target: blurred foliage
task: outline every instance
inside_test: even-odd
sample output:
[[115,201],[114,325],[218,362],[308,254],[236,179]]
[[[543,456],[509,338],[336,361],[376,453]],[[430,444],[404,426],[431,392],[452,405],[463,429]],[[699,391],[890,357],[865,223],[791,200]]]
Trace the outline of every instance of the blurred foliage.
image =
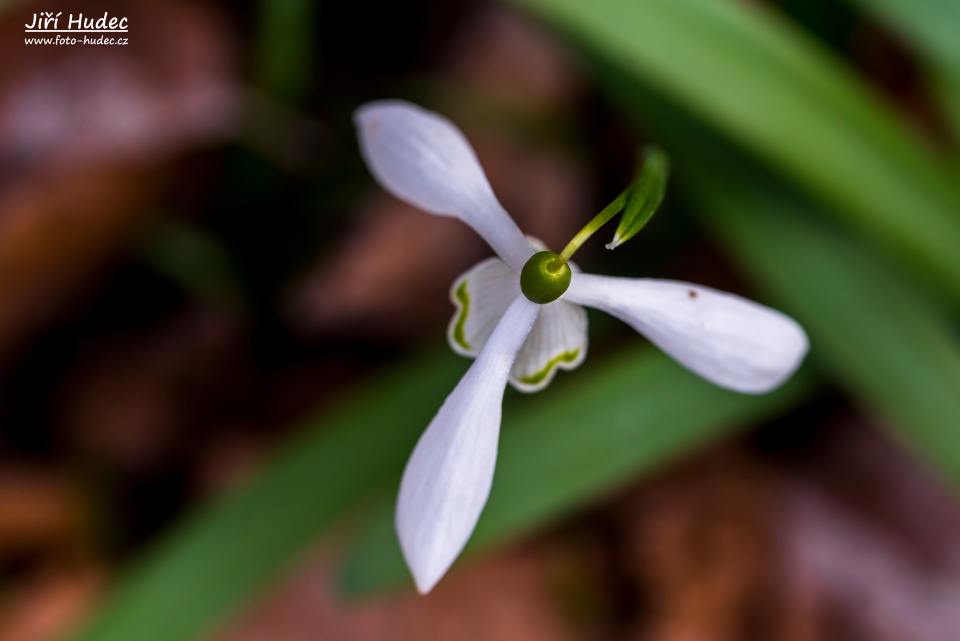
[[261,8],[259,38],[257,44],[255,78],[259,86],[273,97],[287,101],[296,101],[302,98],[311,74],[315,72],[313,44],[315,35],[313,31],[315,4],[306,0],[280,0],[260,3]]
[[960,21],[960,5],[952,0],[912,0],[909,4],[896,0],[853,0],[858,4],[881,19],[892,29],[908,38],[931,63],[942,65],[947,69],[957,72],[957,65],[960,65],[960,41],[957,37],[956,26]]
[[[675,191],[745,274],[804,324],[811,336],[813,365],[953,479],[960,480],[960,360],[954,315],[960,301],[960,191],[951,168],[836,55],[767,6],[719,0],[518,0],[602,60],[593,75],[641,130],[653,131],[677,163]],[[396,585],[405,576],[392,528],[393,495],[402,465],[415,440],[467,364],[451,355],[426,352],[355,388],[346,401],[299,426],[299,435],[244,489],[216,505],[202,507],[134,569],[99,615],[75,638],[80,641],[188,641],[208,633],[344,517],[368,506],[342,575],[344,590],[356,594]],[[469,548],[474,553],[544,527],[729,430],[757,423],[795,406],[818,388],[811,370],[777,393],[759,398],[726,393],[690,375],[649,347],[612,355],[599,349],[582,369],[535,398],[509,397],[500,460],[491,499]],[[255,264],[237,264],[216,240],[184,223],[162,221],[141,252],[145,260],[201,300],[236,310],[262,290],[266,308],[290,266],[268,258],[290,253],[282,242],[270,243],[272,255],[261,257],[263,238],[256,233]],[[256,85],[277,99],[298,103],[306,90],[315,43],[310,2],[265,3],[254,71]],[[931,91],[944,98],[948,116],[960,123],[957,41],[949,27],[957,5],[947,0],[857,0],[912,43],[933,70]],[[268,211],[283,182],[242,156],[230,176],[243,185],[223,207],[224,228],[237,229],[232,207],[252,198]],[[239,227],[268,228],[270,239],[311,242],[278,226],[247,219]]]
[[950,317],[915,290],[910,281],[877,252],[825,220],[826,214],[763,170],[713,130],[692,120],[684,109],[659,98],[603,63],[596,70],[626,113],[631,114],[638,126],[654,127],[664,138],[684,172],[682,197],[693,204],[710,230],[727,246],[732,259],[804,325],[812,340],[811,359],[820,362],[837,383],[846,388],[871,412],[890,426],[956,483],[960,483],[960,393],[960,344]]
[[855,399],[929,459],[955,483],[960,483],[960,351],[953,326],[940,312],[915,292],[910,282],[867,248],[818,221],[810,206],[797,202],[788,194],[730,176],[702,172],[691,186],[713,228],[750,275],[775,295],[806,328],[812,339],[814,357],[838,384],[848,389]]
[[956,134],[960,135],[960,40],[957,36],[957,26],[960,22],[960,4],[952,0],[913,0],[908,3],[895,0],[854,0],[857,4],[874,14],[892,30],[906,39],[926,58],[935,92],[942,102]]
[[239,313],[245,304],[243,298],[244,294],[238,280],[235,268],[226,251],[216,238],[188,222],[172,217],[162,217],[155,221],[145,235],[139,254],[146,263],[182,287],[184,291],[197,300],[228,312]]
[[334,413],[304,422],[301,437],[293,440],[252,486],[216,506],[203,508],[156,548],[126,580],[106,610],[75,638],[87,641],[163,641],[195,639],[257,592],[259,586],[272,578],[369,491],[395,476],[423,426],[442,401],[450,382],[463,373],[466,362],[446,353],[429,355],[407,363],[356,390]]
[[520,4],[540,12],[586,45],[622,65],[625,70],[684,105],[778,167],[800,185],[833,207],[828,210],[885,246],[908,270],[924,274],[932,289],[949,294],[955,306],[960,300],[960,226],[956,214],[960,201],[957,183],[913,133],[838,59],[764,7],[715,0],[604,0],[588,4],[572,0],[520,0]]

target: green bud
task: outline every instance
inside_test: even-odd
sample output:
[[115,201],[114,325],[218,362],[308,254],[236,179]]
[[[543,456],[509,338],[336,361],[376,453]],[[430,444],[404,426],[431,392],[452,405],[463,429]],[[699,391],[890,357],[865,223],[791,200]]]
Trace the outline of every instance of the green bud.
[[525,264],[521,272],[520,280],[522,293],[530,300],[535,303],[544,304],[557,300],[568,288],[571,281],[572,272],[566,261],[557,253],[550,251],[542,251],[533,255]]

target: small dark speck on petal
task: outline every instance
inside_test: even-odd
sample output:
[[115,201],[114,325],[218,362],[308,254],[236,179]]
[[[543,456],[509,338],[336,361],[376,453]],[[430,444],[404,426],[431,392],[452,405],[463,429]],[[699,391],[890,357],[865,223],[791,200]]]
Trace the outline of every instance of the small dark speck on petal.
[[688,295],[690,299],[696,299],[698,295],[696,291],[696,290],[691,289],[688,291]]

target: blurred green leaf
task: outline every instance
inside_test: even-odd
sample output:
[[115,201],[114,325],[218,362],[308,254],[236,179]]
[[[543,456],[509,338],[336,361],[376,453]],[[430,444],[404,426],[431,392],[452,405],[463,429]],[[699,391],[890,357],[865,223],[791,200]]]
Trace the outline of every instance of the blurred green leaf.
[[187,293],[202,302],[233,312],[240,311],[244,305],[244,297],[234,265],[219,241],[201,229],[182,219],[171,217],[161,217],[148,229],[139,248],[140,258],[155,270],[176,283]]
[[907,38],[933,60],[948,66],[960,65],[960,39],[957,32],[960,27],[960,4],[954,0],[881,0],[854,0],[854,2],[882,19],[888,27]]
[[313,54],[314,23],[317,4],[309,0],[260,0],[259,32],[255,58],[255,75],[258,84],[275,98],[295,102],[300,99],[314,70],[313,65],[315,58]]
[[637,178],[628,192],[623,214],[614,235],[613,241],[605,246],[609,249],[614,249],[631,239],[649,222],[664,199],[669,175],[669,161],[663,150],[652,146],[644,151],[642,164]]
[[960,2],[953,0],[854,0],[857,4],[878,17],[887,27],[907,40],[925,56],[930,64],[936,92],[946,108],[956,132],[960,135],[960,34]]
[[823,212],[780,184],[777,179],[728,144],[717,132],[695,121],[688,113],[608,67],[597,69],[597,75],[630,117],[640,126],[658,128],[677,166],[679,193],[693,201],[716,237],[729,247],[731,257],[742,265],[746,273],[769,291],[805,328],[812,338],[811,358],[823,365],[835,380],[853,394],[866,409],[883,420],[955,482],[960,480],[960,344],[952,323],[913,286],[910,280],[870,249],[827,223]]
[[950,73],[942,72],[935,81],[935,85],[934,90],[940,102],[944,106],[949,123],[958,138],[960,138],[960,64]]
[[848,68],[809,38],[762,5],[716,0],[515,0],[540,13],[584,42],[588,48],[683,104],[777,166],[780,170],[828,204],[843,220],[882,243],[907,268],[927,277],[930,285],[960,301],[960,197],[951,175]]
[[[812,386],[802,374],[773,394],[757,397],[728,392],[701,380],[650,346],[636,346],[596,367],[589,363],[553,388],[506,411],[495,480],[490,498],[468,548],[474,553],[546,525],[571,513],[671,459],[729,431],[781,412],[803,398]],[[346,593],[359,594],[395,586],[408,578],[393,528],[393,497],[396,489],[392,485],[387,496],[373,512],[367,528],[349,553],[341,582]]]
[[814,358],[872,413],[880,418],[952,480],[960,482],[960,347],[953,327],[902,276],[868,250],[816,220],[816,213],[781,191],[765,189],[762,184],[701,168],[694,183],[701,210],[747,272],[781,301],[810,333]]
[[381,488],[386,480],[396,477],[420,432],[468,365],[466,361],[445,352],[441,355],[423,357],[387,373],[349,396],[336,412],[311,419],[302,427],[300,436],[294,439],[249,487],[214,506],[206,506],[164,540],[118,588],[85,629],[74,638],[78,641],[190,641],[200,638],[251,597],[372,488]]

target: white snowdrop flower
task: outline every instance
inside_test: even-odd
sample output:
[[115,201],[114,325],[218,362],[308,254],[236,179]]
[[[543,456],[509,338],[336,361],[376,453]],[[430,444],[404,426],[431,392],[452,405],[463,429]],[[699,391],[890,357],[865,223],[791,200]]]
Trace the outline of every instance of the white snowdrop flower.
[[[503,395],[508,382],[523,392],[535,392],[549,384],[558,369],[573,369],[583,361],[587,350],[587,319],[583,306],[595,307],[624,321],[684,366],[720,387],[756,395],[776,388],[797,369],[808,349],[807,336],[795,321],[781,313],[735,295],[680,281],[608,277],[583,273],[569,265],[570,254],[612,214],[578,234],[561,254],[545,251],[524,236],[497,199],[470,145],[459,129],[444,117],[406,102],[390,100],[365,104],[354,114],[363,157],[378,182],[393,195],[433,214],[457,217],[482,236],[498,255],[474,266],[454,282],[450,295],[457,309],[448,329],[449,342],[456,352],[476,358],[420,438],[406,466],[399,491],[395,523],[403,553],[421,594],[431,590],[462,551],[489,496],[496,461]],[[635,215],[633,231],[626,229],[630,203],[611,246],[618,246],[642,226]],[[644,214],[648,219],[659,200]],[[622,197],[613,215],[623,207]]]

